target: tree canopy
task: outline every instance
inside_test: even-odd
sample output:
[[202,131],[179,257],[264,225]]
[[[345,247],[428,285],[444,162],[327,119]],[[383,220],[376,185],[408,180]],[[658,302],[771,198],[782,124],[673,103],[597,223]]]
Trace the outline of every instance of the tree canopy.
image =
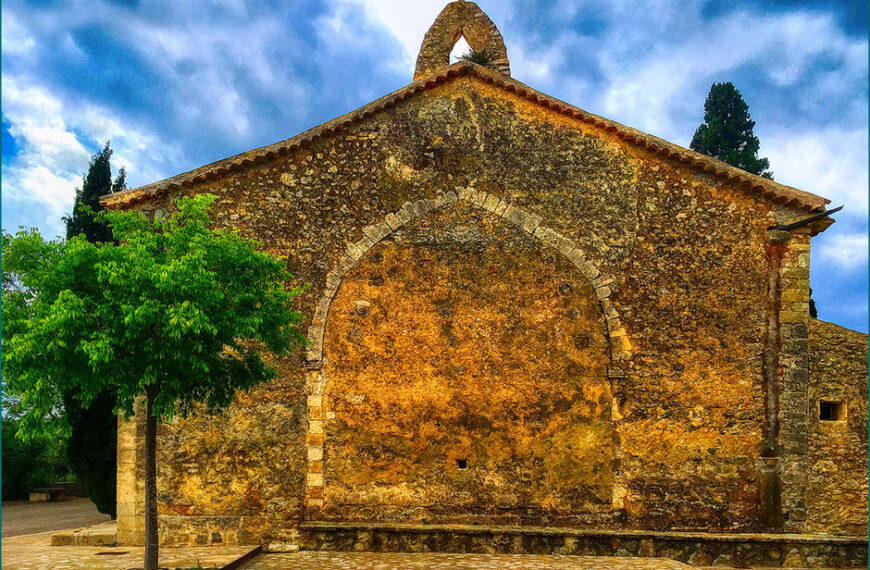
[[291,279],[284,262],[257,250],[258,242],[242,238],[236,230],[212,229],[207,213],[214,196],[203,195],[178,201],[178,212],[164,220],[150,220],[135,212],[107,212],[99,218],[112,224],[118,244],[94,245],[80,235],[64,242],[45,241],[35,229],[3,236],[3,279],[18,279],[24,288],[3,294],[3,366],[8,389],[21,396],[24,407],[31,411],[23,417],[28,430],[38,430],[39,418],[59,401],[59,390],[68,386],[78,388],[80,401],[88,404],[103,388],[117,389],[117,408],[132,415],[134,402],[147,385],[161,387],[154,409],[161,418],[192,412],[194,403],[200,402],[215,410],[228,405],[236,389],[245,389],[271,376],[272,371],[259,357],[259,348],[241,339],[259,339],[271,352],[282,353],[303,339],[296,327],[302,316],[288,309],[299,288],[287,289],[283,284]]
[[769,170],[769,160],[758,156],[760,145],[759,140],[753,133],[755,122],[751,120],[747,105],[742,96],[731,82],[713,84],[705,102],[704,122],[697,128],[690,145],[691,150],[711,156],[750,173],[773,179],[773,174]]
[[2,236],[3,279],[22,284],[20,288],[3,289],[3,372],[9,391],[20,398],[26,413],[20,426],[26,437],[43,431],[45,418],[67,390],[85,407],[106,391],[113,395],[115,409],[132,416],[136,399],[144,395],[146,406],[146,569],[157,568],[156,447],[156,422],[178,415],[219,411],[230,404],[237,390],[245,390],[274,377],[275,371],[261,356],[261,349],[279,355],[305,341],[297,327],[303,316],[290,308],[301,287],[288,287],[291,277],[284,261],[259,250],[262,244],[242,237],[237,230],[214,228],[207,214],[215,196],[203,195],[178,200],[176,212],[164,219],[149,219],[137,212],[101,212],[96,220],[110,224],[114,241],[96,245],[79,235],[66,241],[45,241],[35,229]]

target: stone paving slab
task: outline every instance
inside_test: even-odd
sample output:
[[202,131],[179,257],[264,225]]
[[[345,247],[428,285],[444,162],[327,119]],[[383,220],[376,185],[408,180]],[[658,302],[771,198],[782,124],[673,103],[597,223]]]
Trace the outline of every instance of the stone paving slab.
[[694,567],[671,560],[659,558],[630,558],[553,555],[511,554],[498,555],[455,553],[388,553],[306,551],[290,554],[262,554],[241,566],[239,570],[284,570],[288,569],[305,570],[403,570],[418,569],[437,570],[498,569],[549,570],[554,569],[577,570],[686,570]]
[[[2,570],[77,570],[81,569],[96,570],[125,570],[143,567],[144,555],[144,547],[51,546],[51,532],[30,535],[4,538],[2,544]],[[159,552],[159,560],[161,568],[222,568],[257,548],[252,546],[230,547],[168,548],[161,548]]]

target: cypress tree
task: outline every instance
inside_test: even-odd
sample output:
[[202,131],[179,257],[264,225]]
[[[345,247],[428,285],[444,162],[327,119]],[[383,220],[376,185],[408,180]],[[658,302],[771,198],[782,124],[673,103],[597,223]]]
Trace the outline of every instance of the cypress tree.
[[[101,512],[115,518],[117,474],[116,462],[117,444],[117,417],[113,410],[116,398],[112,391],[108,390],[98,395],[87,408],[83,406],[75,393],[68,391],[63,394],[64,411],[70,427],[70,435],[67,445],[67,460],[85,492]],[[110,229],[103,223],[95,220],[94,216],[103,209],[99,202],[99,196],[126,189],[126,173],[123,167],[119,169],[116,179],[112,182],[110,161],[112,154],[110,142],[106,142],[102,150],[92,156],[81,187],[76,190],[76,198],[72,215],[65,218],[68,239],[82,234],[90,243],[108,243],[113,241]],[[82,209],[85,205],[91,210]]]
[[718,159],[743,170],[773,180],[773,174],[769,170],[769,160],[758,156],[760,142],[753,132],[755,123],[750,117],[748,106],[732,83],[713,83],[705,102],[704,122],[697,129],[689,146],[692,150]]
[[[83,177],[82,187],[76,189],[76,197],[72,215],[65,218],[68,239],[81,234],[91,243],[104,242],[111,240],[111,233],[105,224],[95,221],[94,217],[102,208],[99,203],[99,196],[112,192],[112,184],[110,160],[112,153],[108,140],[103,149],[92,156],[87,173]],[[82,208],[83,205],[89,208],[90,212]]]

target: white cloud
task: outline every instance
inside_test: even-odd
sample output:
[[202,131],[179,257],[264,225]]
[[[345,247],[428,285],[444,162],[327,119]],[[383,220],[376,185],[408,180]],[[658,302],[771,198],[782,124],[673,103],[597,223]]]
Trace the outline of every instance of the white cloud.
[[11,11],[3,10],[2,15],[3,24],[0,28],[2,32],[2,50],[4,54],[24,54],[30,51],[35,45],[35,41],[33,37],[16,16]]
[[[847,38],[830,15],[810,12],[796,12],[783,15],[763,15],[741,11],[730,13],[710,21],[703,21],[689,10],[686,17],[691,24],[692,32],[667,42],[654,44],[649,50],[637,52],[638,57],[626,58],[621,48],[613,49],[604,44],[601,56],[609,84],[603,98],[603,109],[615,119],[671,140],[688,138],[677,126],[681,104],[689,93],[697,93],[699,86],[707,87],[713,79],[746,65],[759,65],[772,82],[780,86],[792,85],[808,73],[814,58],[824,55],[833,58],[847,58],[855,75],[866,74],[867,40]],[[616,40],[622,28],[616,27],[609,32],[606,39]],[[863,60],[857,57],[860,52],[864,54]]]
[[[837,234],[823,242],[813,253],[814,260],[824,259],[826,264],[832,264],[843,270],[848,271],[866,267],[868,262],[868,248],[870,241],[866,232],[864,233],[851,233]],[[835,227],[830,230],[832,232]]]
[[374,21],[378,21],[392,33],[405,49],[403,59],[408,69],[409,73],[413,71],[415,60],[421,46],[424,35],[446,4],[443,0],[417,0],[413,1],[397,0],[338,0],[338,5],[349,3],[362,5],[367,13]]
[[795,131],[784,128],[777,129],[768,134],[761,130],[758,135],[764,142],[763,152],[769,159],[777,181],[823,196],[831,200],[833,206],[846,205],[844,214],[866,219],[868,212],[868,128],[864,125],[851,128],[836,126],[810,131]]
[[79,105],[72,101],[63,102],[59,97],[29,80],[3,74],[2,81],[3,113],[19,151],[3,169],[3,206],[11,206],[20,218],[11,225],[39,226],[47,236],[63,235],[62,216],[70,213],[75,195],[75,188],[81,185],[82,174],[86,171],[91,152],[87,149],[101,146],[104,141],[111,139],[115,153],[112,161],[114,168],[133,165],[131,181],[135,184],[153,181],[164,177],[163,166],[180,160],[180,152],[175,144],[164,144],[156,137],[130,126],[124,127],[121,121],[103,108],[87,104]]

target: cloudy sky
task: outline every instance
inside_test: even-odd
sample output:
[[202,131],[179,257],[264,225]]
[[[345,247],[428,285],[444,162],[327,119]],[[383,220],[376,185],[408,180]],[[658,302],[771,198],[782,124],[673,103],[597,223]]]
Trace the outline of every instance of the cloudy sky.
[[[422,36],[446,2],[441,0],[368,0],[194,1],[3,0],[2,11],[2,227],[37,226],[47,236],[63,234],[61,216],[68,212],[90,156],[109,138],[115,151],[113,166],[126,166],[131,187],[144,184],[290,136],[358,107],[409,82]],[[687,147],[702,117],[704,99],[713,81],[733,81],[749,104],[763,155],[769,157],[776,180],[832,199],[832,206],[847,205],[834,226],[813,241],[812,283],[821,318],[866,332],[868,316],[868,18],[866,1],[626,0],[479,0],[504,35],[515,79],[588,110]]]

